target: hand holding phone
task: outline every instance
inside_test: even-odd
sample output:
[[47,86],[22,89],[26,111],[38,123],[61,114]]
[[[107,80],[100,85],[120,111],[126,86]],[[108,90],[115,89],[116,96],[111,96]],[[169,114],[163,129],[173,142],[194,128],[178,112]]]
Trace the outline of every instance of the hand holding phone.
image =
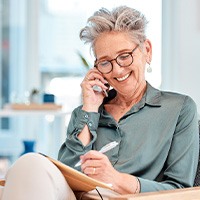
[[104,92],[105,96],[108,97],[108,95],[107,91],[103,89],[99,86],[98,85],[94,85],[93,88],[94,91],[99,92]]

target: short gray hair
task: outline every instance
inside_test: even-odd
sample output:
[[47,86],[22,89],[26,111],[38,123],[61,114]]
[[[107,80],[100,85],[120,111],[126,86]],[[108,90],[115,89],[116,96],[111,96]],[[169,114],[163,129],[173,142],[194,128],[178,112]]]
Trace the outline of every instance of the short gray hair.
[[146,39],[145,29],[148,22],[143,14],[137,10],[126,6],[120,6],[115,8],[111,11],[105,8],[102,8],[97,11],[88,19],[87,24],[80,32],[80,39],[86,43],[90,43],[92,49],[94,50],[95,41],[98,37],[102,33],[114,31],[119,32],[126,32],[134,39],[132,40],[138,43],[144,42]]

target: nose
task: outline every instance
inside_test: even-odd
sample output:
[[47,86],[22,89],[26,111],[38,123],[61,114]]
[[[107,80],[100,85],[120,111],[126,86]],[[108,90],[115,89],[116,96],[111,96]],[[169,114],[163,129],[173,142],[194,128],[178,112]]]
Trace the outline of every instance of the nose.
[[112,69],[113,73],[117,73],[118,75],[122,70],[123,72],[123,67],[120,66],[116,61],[117,60],[113,60],[112,63],[113,67],[113,71]]

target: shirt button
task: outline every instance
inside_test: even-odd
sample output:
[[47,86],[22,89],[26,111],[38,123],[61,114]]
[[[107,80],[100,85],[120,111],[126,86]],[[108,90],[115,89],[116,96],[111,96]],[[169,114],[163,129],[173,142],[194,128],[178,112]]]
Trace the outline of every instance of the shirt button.
[[69,135],[68,138],[71,139],[72,139],[72,135]]
[[88,114],[84,114],[86,115],[83,117],[88,118]]
[[87,124],[91,127],[92,127],[92,123],[90,122]]

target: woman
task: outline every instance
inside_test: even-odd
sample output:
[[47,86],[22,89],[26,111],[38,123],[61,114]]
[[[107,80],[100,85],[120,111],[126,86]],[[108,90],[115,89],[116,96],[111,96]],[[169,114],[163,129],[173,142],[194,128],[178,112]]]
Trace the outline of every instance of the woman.
[[[94,54],[96,58],[94,68],[89,71],[81,84],[83,97],[83,105],[75,109],[72,114],[67,133],[67,138],[60,149],[58,159],[64,163],[75,168],[77,162],[81,159],[81,164],[77,169],[95,179],[112,184],[113,190],[120,194],[133,194],[141,192],[145,192],[189,187],[193,186],[197,165],[199,148],[198,143],[198,130],[196,106],[194,102],[190,97],[176,93],[160,91],[152,87],[145,79],[145,71],[146,64],[150,65],[152,57],[152,46],[150,40],[146,39],[145,30],[147,22],[144,16],[136,10],[125,6],[121,6],[112,10],[111,12],[106,9],[101,9],[94,14],[88,21],[88,25],[81,30],[80,38],[87,43],[90,43]],[[60,185],[65,186],[53,193],[67,195],[66,187],[72,194],[65,181],[50,180],[43,178],[45,184]],[[105,145],[116,140],[118,145],[104,154],[98,151]],[[55,176],[56,172],[55,168],[50,174]],[[66,199],[59,196],[53,199]],[[94,90],[95,87],[101,89],[98,91]],[[59,179],[62,179],[62,175],[59,175]]]
[[[147,22],[144,16],[137,11],[133,9],[125,7],[120,7],[110,12],[104,8],[98,11],[89,19],[88,24],[80,33],[81,39],[88,43],[90,43],[96,59],[94,67],[87,74],[81,85],[83,93],[83,106],[78,108],[73,112],[68,131],[68,137],[61,148],[59,155],[59,159],[66,164],[73,166],[78,160],[80,155],[82,161],[81,170],[86,174],[94,178],[108,183],[112,183],[114,190],[120,193],[131,193],[180,188],[185,187],[192,186],[196,170],[198,157],[198,129],[196,113],[196,107],[191,98],[186,96],[169,92],[164,92],[154,89],[145,79],[145,65],[151,63],[152,55],[152,46],[150,41],[145,37],[145,29]],[[118,141],[119,145],[104,155],[96,151],[88,151],[92,149],[99,150],[102,146],[111,141]],[[97,85],[104,90],[108,90],[107,83],[115,89],[109,91],[108,97],[105,97],[104,93],[95,92],[92,86]]]

